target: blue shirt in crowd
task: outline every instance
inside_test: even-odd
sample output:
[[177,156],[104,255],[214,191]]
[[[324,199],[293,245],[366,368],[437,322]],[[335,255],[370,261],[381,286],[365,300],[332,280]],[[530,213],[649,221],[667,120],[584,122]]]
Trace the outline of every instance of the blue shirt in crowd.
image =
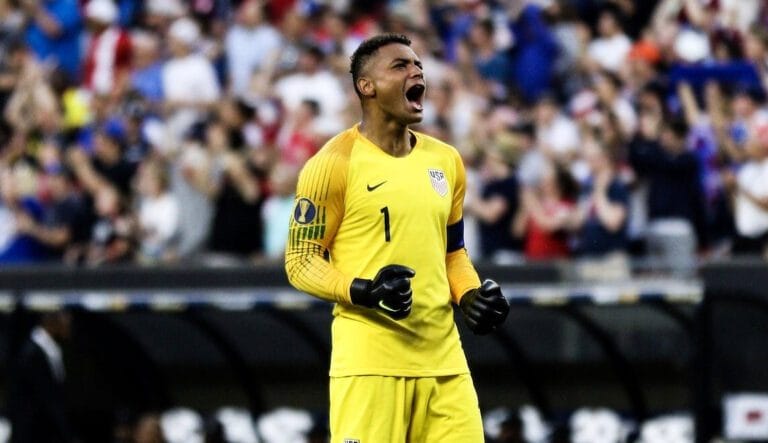
[[59,24],[61,30],[58,36],[50,36],[46,34],[36,21],[32,20],[26,32],[26,39],[34,54],[42,61],[50,60],[75,80],[79,78],[80,60],[80,39],[83,26],[77,0],[43,0],[43,7]]

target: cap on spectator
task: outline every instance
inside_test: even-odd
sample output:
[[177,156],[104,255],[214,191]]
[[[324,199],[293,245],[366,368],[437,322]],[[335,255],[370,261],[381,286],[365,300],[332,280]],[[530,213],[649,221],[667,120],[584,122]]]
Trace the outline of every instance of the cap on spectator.
[[168,33],[169,37],[177,40],[187,45],[192,45],[197,42],[200,37],[200,30],[197,24],[192,19],[184,17],[174,21],[170,27]]
[[86,17],[92,20],[107,24],[113,23],[118,18],[118,11],[116,6],[112,0],[91,0],[86,7]]
[[630,50],[628,57],[629,60],[643,60],[650,64],[657,64],[661,59],[661,53],[658,47],[654,44],[646,40],[642,40],[634,44]]

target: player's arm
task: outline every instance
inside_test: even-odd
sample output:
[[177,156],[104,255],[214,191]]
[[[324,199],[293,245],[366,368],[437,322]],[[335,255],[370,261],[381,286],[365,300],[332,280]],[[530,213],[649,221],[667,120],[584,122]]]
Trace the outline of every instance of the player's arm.
[[374,279],[355,278],[344,274],[331,264],[329,251],[344,214],[344,200],[346,189],[348,159],[339,154],[321,153],[308,161],[301,173],[298,181],[294,211],[291,218],[285,256],[285,269],[290,283],[298,289],[325,300],[343,304],[353,304],[380,310],[394,319],[405,318],[410,312],[412,301],[410,280],[415,274],[412,269],[396,264],[386,266],[380,270]]
[[447,238],[446,269],[453,301],[460,306],[462,313],[467,324],[472,331],[477,334],[486,334],[492,331],[506,319],[509,309],[508,302],[501,292],[499,285],[491,280],[486,280],[481,285],[479,277],[468,255],[464,244],[463,231],[463,206],[465,190],[465,173],[462,161],[456,152],[456,169],[452,208],[447,227]]

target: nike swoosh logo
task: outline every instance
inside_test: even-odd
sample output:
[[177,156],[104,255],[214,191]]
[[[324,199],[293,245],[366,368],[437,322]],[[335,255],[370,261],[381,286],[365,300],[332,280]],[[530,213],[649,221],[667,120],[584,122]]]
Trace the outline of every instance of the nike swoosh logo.
[[370,192],[376,189],[386,183],[386,181],[384,181],[380,183],[373,186],[369,185],[367,185],[367,190]]
[[386,305],[385,305],[383,300],[379,300],[379,304],[378,302],[379,307],[387,311],[392,312],[397,312],[397,310],[391,308]]

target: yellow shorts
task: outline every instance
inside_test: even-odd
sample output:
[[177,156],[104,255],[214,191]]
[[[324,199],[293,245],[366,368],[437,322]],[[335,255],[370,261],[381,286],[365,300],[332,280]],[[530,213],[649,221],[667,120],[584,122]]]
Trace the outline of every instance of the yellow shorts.
[[330,415],[331,443],[482,443],[484,439],[481,416],[476,393],[469,374],[440,377],[415,377],[365,376],[330,377]]

